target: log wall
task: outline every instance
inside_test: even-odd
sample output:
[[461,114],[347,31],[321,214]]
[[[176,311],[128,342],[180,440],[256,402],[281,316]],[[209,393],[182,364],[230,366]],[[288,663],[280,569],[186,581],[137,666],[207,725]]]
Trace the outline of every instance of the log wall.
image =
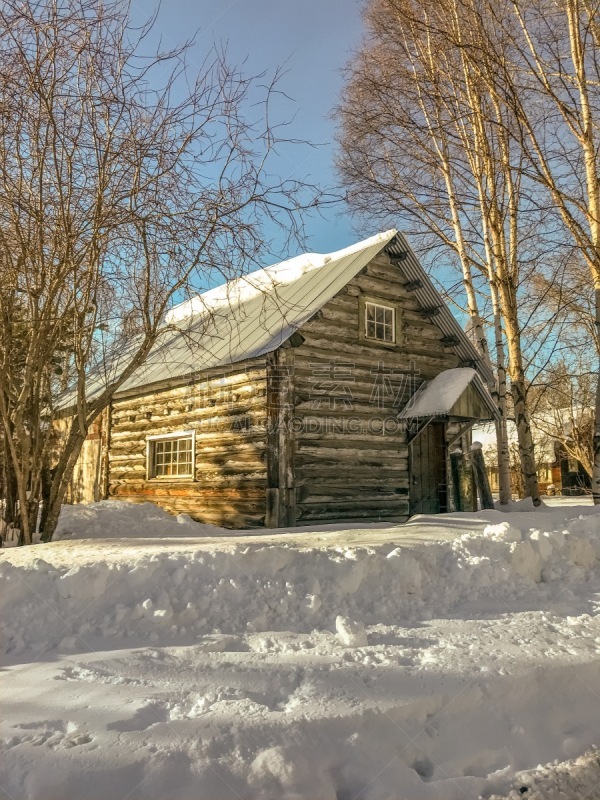
[[[295,518],[298,524],[347,520],[406,520],[409,514],[409,449],[405,442],[405,431],[396,419],[398,413],[422,382],[433,378],[443,370],[458,366],[458,360],[452,349],[442,344],[443,335],[434,323],[422,317],[418,302],[404,286],[407,281],[399,266],[391,264],[386,254],[380,254],[311,320],[301,330],[304,341],[294,352],[294,430],[293,435],[295,498]],[[397,344],[391,344],[365,339],[361,331],[364,302],[369,299],[396,307]]]
[[[106,497],[106,484],[107,448],[110,431],[110,409],[105,409],[91,425],[88,434],[82,446],[81,452],[75,466],[65,499],[65,503],[90,503],[99,501]],[[61,445],[67,438],[71,422],[71,417],[65,416],[55,420],[53,424],[57,435],[53,467],[56,463]]]
[[[265,521],[267,476],[266,439],[266,359],[256,359],[230,369],[211,372],[195,383],[115,400],[113,404],[108,473],[108,496],[120,499],[155,502],[173,513],[187,513],[198,521],[233,528],[247,528],[263,525]],[[195,430],[195,478],[147,478],[146,438],[182,430]]]
[[82,450],[74,470],[70,491],[71,502],[78,503],[87,503],[96,502],[102,499],[102,447],[106,431],[106,414],[102,414],[91,426],[87,437],[82,446]]

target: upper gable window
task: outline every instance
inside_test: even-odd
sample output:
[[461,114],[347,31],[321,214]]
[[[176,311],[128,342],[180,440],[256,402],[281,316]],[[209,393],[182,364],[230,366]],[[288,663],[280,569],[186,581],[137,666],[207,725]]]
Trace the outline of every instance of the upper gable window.
[[365,304],[365,326],[364,330],[366,338],[372,339],[388,343],[395,343],[396,339],[396,308],[367,301]]

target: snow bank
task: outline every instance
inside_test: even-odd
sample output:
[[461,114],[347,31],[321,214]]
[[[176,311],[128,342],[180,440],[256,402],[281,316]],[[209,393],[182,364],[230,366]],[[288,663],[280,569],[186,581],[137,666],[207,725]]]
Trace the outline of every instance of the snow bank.
[[124,501],[111,500],[89,504],[67,505],[63,507],[55,535],[55,541],[76,539],[107,538],[113,539],[132,538],[178,538],[188,536],[193,537],[230,533],[224,529],[198,523],[185,514],[174,516],[155,504],[148,502],[138,504]]
[[[593,508],[480,513],[419,518],[414,525],[340,532],[332,545],[296,546],[287,537],[200,539],[195,523],[174,520],[153,507],[110,504],[67,510],[61,529],[80,539],[1,553],[3,642],[10,654],[0,677],[6,697],[0,729],[0,799],[41,800],[128,798],[132,800],[267,800],[343,800],[474,800],[479,797],[590,798],[599,773],[597,754],[579,758],[597,742],[600,689],[599,545],[600,515]],[[417,540],[429,528],[442,538],[427,544]],[[363,535],[368,543],[347,545],[350,535]],[[293,538],[306,544],[316,532]]]
[[502,504],[497,500],[494,505],[495,509],[504,512],[502,513],[525,512],[533,512],[542,510],[550,507],[543,501],[541,501],[539,506],[535,506],[531,497],[527,497],[519,500],[510,500],[506,503]]
[[[228,542],[208,548],[199,538],[187,551],[169,550],[168,539],[124,547],[121,555],[113,549],[109,558],[95,542],[93,563],[87,558],[85,541],[36,547],[26,553],[8,550],[0,567],[2,586],[0,635],[7,652],[18,653],[26,649],[73,648],[79,638],[98,647],[104,640],[181,642],[216,631],[230,633],[283,630],[305,632],[315,629],[334,631],[336,616],[347,617],[364,625],[426,619],[478,598],[514,600],[536,587],[539,594],[555,592],[557,582],[563,592],[587,579],[600,558],[600,516],[594,513],[564,521],[565,508],[552,512],[513,514],[508,518],[498,512],[488,512],[490,522],[481,534],[466,533],[455,539],[421,546],[396,546],[391,528],[390,538],[377,546],[314,548],[282,544]],[[186,518],[181,523],[152,506],[104,503],[91,510],[89,535],[101,531],[113,538],[120,525],[129,538],[159,532],[172,536],[202,528]],[[62,536],[71,526],[79,536],[86,509],[70,510],[61,524]],[[53,548],[68,547],[69,563],[52,561]]]
[[491,795],[489,800],[537,800],[550,800],[554,798],[564,800],[596,800],[600,795],[600,753],[595,749],[577,758],[563,762],[540,765],[535,769],[521,772],[516,776],[514,788],[506,795]]

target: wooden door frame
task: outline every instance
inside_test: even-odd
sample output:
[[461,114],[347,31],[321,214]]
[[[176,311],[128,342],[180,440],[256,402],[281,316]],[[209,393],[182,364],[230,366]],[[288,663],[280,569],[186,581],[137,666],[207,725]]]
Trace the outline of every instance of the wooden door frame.
[[[426,424],[421,427],[416,435],[411,437],[409,445],[409,457],[408,461],[409,473],[409,516],[420,513],[442,513],[447,512],[449,507],[448,498],[449,487],[448,470],[447,420],[442,419],[438,420],[429,419]],[[426,431],[428,436],[435,427],[441,427],[441,442],[442,456],[436,465],[436,474],[439,471],[443,476],[445,491],[445,504],[442,504],[440,494],[440,483],[437,486],[439,510],[435,512],[431,512],[420,510],[414,510],[417,504],[414,500],[413,487],[415,486],[414,463],[414,448],[416,444],[421,442],[421,434]],[[419,502],[423,503],[424,499],[422,496]],[[421,476],[424,474],[421,469]]]

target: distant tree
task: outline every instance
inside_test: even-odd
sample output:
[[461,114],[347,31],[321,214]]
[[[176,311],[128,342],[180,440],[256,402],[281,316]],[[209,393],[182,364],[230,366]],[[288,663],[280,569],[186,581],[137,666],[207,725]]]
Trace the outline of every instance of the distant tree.
[[568,359],[562,359],[550,366],[544,376],[544,384],[536,388],[536,401],[533,407],[532,415],[536,429],[550,439],[559,443],[569,458],[579,463],[592,479],[594,458],[594,409],[597,377],[591,369],[592,364],[591,353],[581,352]]
[[[265,245],[262,223],[268,219],[297,239],[302,235],[301,211],[320,202],[319,192],[299,181],[274,179],[268,172],[272,155],[285,134],[270,122],[269,105],[277,77],[265,87],[228,65],[223,55],[213,52],[193,75],[187,60],[188,44],[169,51],[153,52],[150,45],[153,21],[137,29],[130,23],[127,3],[120,0],[5,0],[0,7],[0,417],[18,501],[22,541],[31,543],[49,454],[56,398],[68,380],[73,389],[72,416],[49,484],[42,539],[51,540],[73,470],[90,426],[126,379],[141,365],[164,327],[164,313],[170,303],[216,272],[228,278],[254,258]],[[105,372],[104,387],[91,398],[85,393],[91,370]]]

